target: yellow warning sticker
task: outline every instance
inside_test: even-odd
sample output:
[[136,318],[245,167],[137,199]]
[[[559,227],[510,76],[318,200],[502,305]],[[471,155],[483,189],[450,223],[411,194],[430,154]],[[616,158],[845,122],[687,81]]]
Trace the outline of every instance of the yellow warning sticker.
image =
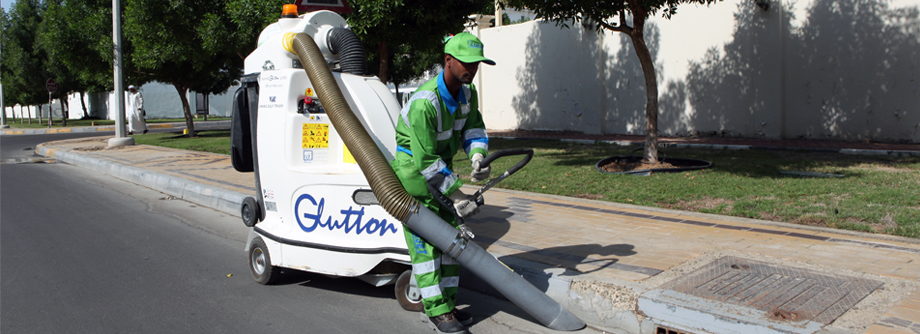
[[329,140],[329,124],[304,123],[303,125],[302,144],[302,148],[328,148]]
[[312,88],[307,88],[305,91],[305,95],[309,97],[313,97],[314,96],[314,92]]
[[282,45],[285,50],[289,52],[294,53],[293,46],[293,38],[295,37],[296,33],[286,33],[283,37],[282,41]]

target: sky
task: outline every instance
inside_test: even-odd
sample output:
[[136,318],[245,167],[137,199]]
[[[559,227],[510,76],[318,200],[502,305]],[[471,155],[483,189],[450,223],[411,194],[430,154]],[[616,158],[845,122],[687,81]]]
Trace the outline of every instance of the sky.
[[2,8],[3,8],[5,12],[9,13],[10,8],[14,2],[14,0],[0,0],[0,3],[2,3]]

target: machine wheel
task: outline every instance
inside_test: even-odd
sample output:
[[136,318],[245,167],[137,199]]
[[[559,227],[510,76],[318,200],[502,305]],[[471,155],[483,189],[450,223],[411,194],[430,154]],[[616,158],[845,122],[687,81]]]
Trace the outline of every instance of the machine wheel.
[[272,266],[268,249],[261,237],[255,237],[252,241],[249,251],[249,258],[250,270],[256,282],[265,285],[271,285],[276,281],[280,275],[280,269]]
[[400,275],[396,281],[394,290],[396,298],[399,304],[404,310],[418,312],[424,310],[421,293],[417,285],[411,284],[412,278],[412,270],[406,270]]
[[244,223],[247,227],[253,227],[259,220],[259,215],[261,214],[261,210],[258,203],[254,198],[250,197],[246,197],[243,201],[241,207],[241,216]]

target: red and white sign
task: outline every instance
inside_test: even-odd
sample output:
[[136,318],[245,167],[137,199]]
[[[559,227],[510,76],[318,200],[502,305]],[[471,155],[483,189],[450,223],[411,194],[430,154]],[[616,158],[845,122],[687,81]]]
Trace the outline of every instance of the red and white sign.
[[57,86],[56,82],[52,79],[48,79],[46,82],[46,89],[51,93],[55,92],[57,90]]
[[323,10],[328,10],[342,14],[351,12],[350,6],[348,5],[347,0],[296,0],[294,4],[296,3],[298,12],[302,13]]

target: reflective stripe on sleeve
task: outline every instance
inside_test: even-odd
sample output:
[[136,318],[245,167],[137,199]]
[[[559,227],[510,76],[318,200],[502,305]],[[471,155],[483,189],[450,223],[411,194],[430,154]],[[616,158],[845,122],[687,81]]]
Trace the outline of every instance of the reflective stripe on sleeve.
[[425,179],[429,180],[438,174],[442,172],[442,170],[446,169],[447,165],[439,158],[433,163],[422,171],[421,172]]
[[477,128],[476,129],[472,129],[468,130],[464,133],[464,137],[468,140],[478,138],[488,138],[488,136],[485,130],[486,129]]
[[465,132],[464,135],[465,140],[463,146],[465,152],[469,155],[470,151],[475,148],[480,148],[488,151],[488,135],[484,129],[470,129]]
[[435,109],[438,116],[438,126],[440,130],[440,103],[436,93],[432,91],[419,91],[414,93],[408,102],[404,106],[401,110],[400,113],[404,123],[407,127],[411,128],[408,118],[408,114],[411,106],[414,101],[421,99],[425,99],[429,100]]
[[440,184],[439,190],[441,193],[446,194],[450,187],[450,186],[454,184],[458,179],[456,175],[452,173],[445,175],[444,181]]

